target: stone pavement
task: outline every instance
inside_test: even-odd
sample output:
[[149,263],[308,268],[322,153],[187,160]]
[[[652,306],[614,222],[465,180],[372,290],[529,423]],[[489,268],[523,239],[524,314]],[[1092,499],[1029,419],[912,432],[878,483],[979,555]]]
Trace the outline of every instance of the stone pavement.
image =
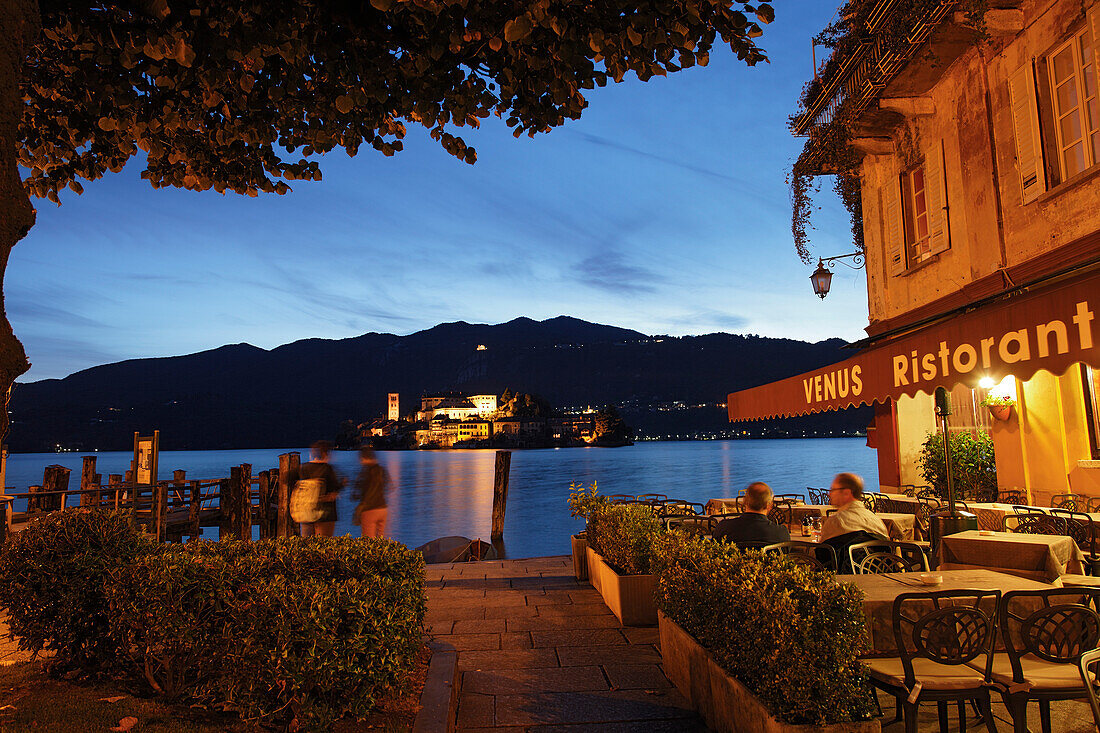
[[[588,583],[574,580],[571,557],[549,557],[532,559],[428,566],[425,574],[428,591],[427,631],[436,639],[457,648],[460,677],[457,729],[471,733],[560,733],[588,731],[664,733],[708,730],[662,673],[656,628],[623,628]],[[1068,701],[1052,703],[1052,726],[1054,733],[1084,733],[1096,731],[1087,702]],[[929,733],[939,730],[936,705],[922,704],[919,731]],[[1012,730],[1010,716],[994,694],[994,710],[999,730]],[[1039,730],[1038,704],[1028,706],[1031,730]],[[893,699],[879,696],[887,721],[893,714]],[[903,724],[883,725],[884,733],[901,733]],[[950,730],[957,730],[957,708],[951,705]],[[969,728],[985,730],[970,710]]]
[[527,730],[543,733],[590,730],[658,733],[707,730],[683,697],[673,688],[660,668],[657,628],[623,628],[588,584],[575,581],[569,556],[427,566],[429,634],[457,648],[460,674],[458,730],[516,733]]

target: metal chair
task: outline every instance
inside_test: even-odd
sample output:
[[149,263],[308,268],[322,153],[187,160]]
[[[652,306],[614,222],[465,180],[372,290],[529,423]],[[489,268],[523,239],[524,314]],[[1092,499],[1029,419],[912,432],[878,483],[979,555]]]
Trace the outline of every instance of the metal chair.
[[806,491],[812,505],[823,505],[828,504],[829,494],[828,489],[807,487]]
[[867,509],[873,512],[877,512],[878,511],[877,507],[880,500],[884,498],[879,494],[865,492],[863,495],[863,501]]
[[640,501],[648,503],[657,503],[665,501],[668,499],[667,495],[654,493],[648,493],[644,494],[639,494],[636,498]]
[[1004,503],[1016,505],[1023,505],[1027,503],[1026,491],[1019,489],[1006,489],[998,491],[997,500],[1000,503]]
[[637,499],[634,495],[618,494],[612,494],[607,497],[610,504],[629,503],[635,503]]
[[1096,536],[1098,529],[1092,518],[1085,513],[1056,508],[1051,508],[1050,514],[1063,520],[1066,528],[1065,534],[1072,538],[1086,557],[1092,575],[1097,575],[1097,571],[1100,570],[1100,557],[1097,552]]
[[910,497],[916,497],[916,486],[911,484],[904,484],[898,487],[900,493]]
[[662,519],[675,516],[696,516],[705,514],[705,508],[703,504],[682,500],[663,500],[658,507],[658,518]]
[[929,701],[937,702],[941,733],[947,729],[947,702],[957,701],[961,728],[965,731],[965,700],[975,700],[989,732],[996,733],[989,693],[989,670],[980,671],[966,664],[989,655],[994,639],[994,613],[1001,591],[962,590],[924,593],[903,593],[895,598],[892,609],[892,624],[898,658],[870,659],[865,662],[872,685],[894,696],[902,713],[906,733],[917,733],[919,703]]
[[718,521],[714,516],[673,516],[664,520],[665,527],[669,530],[679,530],[694,536],[698,536],[713,537]]
[[1083,653],[1078,662],[1080,675],[1084,686],[1088,693],[1088,697],[1094,720],[1100,730],[1100,699],[1097,688],[1100,677],[1100,647]]
[[773,494],[773,500],[787,500],[793,503],[796,502],[800,502],[805,503],[806,497],[804,493],[786,492],[785,493]]
[[1091,513],[1100,512],[1100,497],[1091,497],[1087,499],[1086,512]]
[[1042,512],[1031,511],[1004,515],[1002,522],[1002,531],[1031,534],[1054,535],[1065,535],[1067,530],[1063,518]]
[[816,569],[829,570],[835,572],[837,567],[835,550],[830,545],[792,540],[788,542],[770,544],[762,547],[765,552],[775,552],[785,555],[794,563],[807,565]]
[[856,574],[862,574],[857,570],[867,557],[873,554],[883,554],[898,558],[902,565],[897,569],[871,571],[875,572],[916,572],[927,571],[929,567],[927,555],[921,546],[912,542],[899,542],[884,540],[876,540],[854,544],[848,547],[848,554],[850,566]]
[[773,503],[772,507],[767,516],[773,522],[780,525],[789,526],[793,518],[793,501],[788,499],[775,499]]
[[1027,733],[1027,703],[1036,699],[1040,705],[1040,717],[1043,733],[1051,733],[1050,701],[1087,697],[1095,692],[1080,679],[1081,659],[1084,653],[1095,648],[1100,640],[1100,616],[1096,610],[1100,601],[1100,588],[1077,587],[1027,591],[1008,591],[998,605],[998,620],[1005,653],[994,657],[988,668],[1012,716],[1016,733]]
[[924,486],[918,487],[917,496],[918,499],[932,499],[939,501],[939,496],[933,488],[932,486]]
[[871,553],[866,555],[858,565],[853,566],[854,574],[858,575],[867,574],[881,574],[907,571],[908,567],[905,561],[899,556],[885,553]]
[[1054,508],[1058,508],[1070,511],[1079,511],[1078,504],[1080,503],[1085,504],[1084,499],[1078,495],[1073,493],[1059,494],[1051,496],[1050,502],[1050,506]]

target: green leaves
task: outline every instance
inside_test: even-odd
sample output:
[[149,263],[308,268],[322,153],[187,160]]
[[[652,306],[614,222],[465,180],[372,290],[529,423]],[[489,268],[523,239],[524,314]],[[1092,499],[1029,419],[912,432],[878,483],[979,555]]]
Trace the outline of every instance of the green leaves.
[[[998,491],[995,455],[993,440],[989,434],[981,431],[975,436],[968,431],[950,434],[952,461],[952,476],[956,498],[963,500],[971,499],[983,501],[994,500]],[[924,441],[918,461],[922,476],[940,498],[947,498],[947,477],[942,436],[938,433],[929,433]]]
[[[147,152],[143,177],[153,185],[254,194],[290,190],[282,180],[319,180],[315,157],[340,148],[353,155],[365,142],[385,156],[401,151],[407,122],[422,123],[451,155],[472,164],[477,154],[452,129],[495,114],[511,120],[515,136],[541,134],[580,116],[589,104],[583,91],[634,75],[643,80],[705,63],[718,37],[750,66],[767,58],[754,41],[762,24],[775,16],[770,5],[739,2],[717,6],[707,0],[619,7],[600,3],[532,3],[520,14],[494,3],[370,0],[370,5],[336,5],[310,0],[281,5],[190,0],[160,20],[113,3],[84,10],[43,5],[43,32],[22,70],[23,117],[19,131],[19,163],[32,173],[24,180],[28,193],[57,200],[57,193],[77,178],[91,180],[122,167],[139,149]],[[308,149],[310,160],[302,163],[291,151]]]
[[753,691],[783,722],[817,725],[869,719],[874,708],[857,654],[864,645],[864,620],[861,592],[853,586],[837,584],[831,573],[796,565],[780,555],[753,550],[739,551],[734,545],[668,532],[655,538],[653,563],[657,577],[655,597],[658,608],[687,631],[714,656],[719,665]]

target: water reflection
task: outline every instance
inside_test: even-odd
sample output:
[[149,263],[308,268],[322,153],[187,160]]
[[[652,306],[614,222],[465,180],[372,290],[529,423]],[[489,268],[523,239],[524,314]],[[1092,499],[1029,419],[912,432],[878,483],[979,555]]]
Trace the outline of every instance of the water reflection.
[[[778,491],[803,492],[807,486],[825,486],[839,470],[861,473],[870,487],[877,484],[876,454],[860,439],[756,440],[671,443],[644,443],[621,449],[585,448],[513,452],[504,538],[510,558],[569,553],[569,535],[582,527],[580,521],[570,519],[565,501],[571,481],[587,485],[597,480],[601,493],[658,493],[695,502],[731,495],[753,480],[765,480]],[[495,463],[493,451],[412,451],[377,453],[393,480],[387,533],[413,547],[444,535],[463,535],[488,541],[491,527],[492,489]],[[298,450],[308,459],[307,449],[265,449],[261,450],[161,452],[162,478],[176,468],[186,469],[188,479],[226,477],[230,466],[250,462],[255,473],[278,465],[278,454]],[[81,455],[74,454],[19,454],[9,457],[7,484],[23,492],[28,485],[41,483],[43,467],[54,462],[73,469],[69,486],[78,487]],[[360,469],[356,451],[333,453],[333,467],[348,480],[348,490],[340,497],[337,534],[360,535],[353,522],[350,486]],[[132,453],[97,453],[99,474],[121,473],[128,468]]]

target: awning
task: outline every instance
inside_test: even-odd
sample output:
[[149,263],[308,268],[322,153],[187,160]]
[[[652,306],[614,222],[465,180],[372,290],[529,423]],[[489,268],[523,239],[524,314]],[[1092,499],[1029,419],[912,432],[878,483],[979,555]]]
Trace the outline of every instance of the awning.
[[1011,293],[967,312],[872,346],[850,359],[794,377],[729,394],[727,404],[730,421],[786,417],[866,405],[920,392],[931,394],[939,385],[949,388],[960,382],[976,385],[979,379],[988,376],[998,381],[1009,374],[1025,381],[1041,369],[1059,375],[1079,361],[1100,369],[1100,328],[1094,319],[1100,302],[1100,270]]

